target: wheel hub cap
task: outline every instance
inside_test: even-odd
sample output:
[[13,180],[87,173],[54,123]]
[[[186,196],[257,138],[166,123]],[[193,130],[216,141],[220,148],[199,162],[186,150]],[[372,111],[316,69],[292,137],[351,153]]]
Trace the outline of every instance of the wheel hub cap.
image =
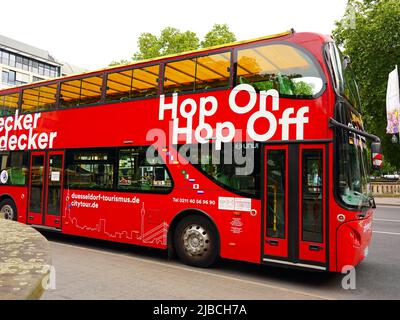
[[184,247],[187,252],[188,253],[193,256],[200,256],[204,254],[208,249],[210,244],[210,240],[207,232],[202,226],[196,225],[190,225],[184,230],[183,237]]
[[13,220],[14,218],[14,211],[11,206],[7,205],[6,205],[2,207],[0,211],[4,217],[5,219],[9,220]]

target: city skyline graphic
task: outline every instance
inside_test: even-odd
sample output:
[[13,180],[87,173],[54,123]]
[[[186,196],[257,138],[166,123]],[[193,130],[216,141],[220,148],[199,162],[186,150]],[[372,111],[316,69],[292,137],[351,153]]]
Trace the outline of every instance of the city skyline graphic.
[[107,229],[107,219],[103,218],[100,218],[97,223],[91,226],[80,224],[77,217],[73,217],[71,213],[71,208],[69,190],[66,199],[66,204],[63,219],[64,221],[68,221],[68,223],[78,229],[105,235],[110,238],[115,239],[137,240],[147,244],[167,245],[167,236],[169,225],[164,221],[150,230],[145,230],[146,211],[144,201],[142,204],[140,216],[141,216],[141,226],[140,231],[134,230],[126,230],[114,232],[109,232]]

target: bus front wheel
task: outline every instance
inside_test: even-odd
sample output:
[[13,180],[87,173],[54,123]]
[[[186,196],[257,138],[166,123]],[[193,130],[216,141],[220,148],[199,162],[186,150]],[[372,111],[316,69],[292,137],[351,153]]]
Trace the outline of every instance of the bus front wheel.
[[9,220],[17,221],[17,211],[14,203],[11,199],[7,198],[0,202],[0,217]]
[[207,219],[201,216],[192,215],[194,216],[189,216],[180,221],[177,226],[175,231],[174,238],[175,249],[177,254],[181,261],[188,265],[205,268],[216,262],[219,254],[219,243],[215,226]]

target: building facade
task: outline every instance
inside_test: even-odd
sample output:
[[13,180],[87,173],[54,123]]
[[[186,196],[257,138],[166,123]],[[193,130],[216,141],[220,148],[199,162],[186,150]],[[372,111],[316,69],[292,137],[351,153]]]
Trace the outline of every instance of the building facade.
[[0,90],[11,87],[30,83],[85,71],[84,69],[76,67],[70,64],[59,61],[49,54],[49,52],[32,46],[1,35],[0,36]]

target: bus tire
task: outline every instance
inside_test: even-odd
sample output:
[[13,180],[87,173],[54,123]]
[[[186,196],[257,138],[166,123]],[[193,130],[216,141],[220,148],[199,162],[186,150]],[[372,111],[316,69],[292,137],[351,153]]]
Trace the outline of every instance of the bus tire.
[[187,265],[204,268],[208,267],[215,263],[219,255],[219,241],[216,229],[212,222],[204,217],[197,215],[192,215],[187,217],[186,217],[179,222],[175,230],[174,239],[175,250],[180,260]]
[[17,221],[17,209],[12,199],[8,198],[4,198],[0,203],[0,217],[2,217],[5,219],[10,220]]

